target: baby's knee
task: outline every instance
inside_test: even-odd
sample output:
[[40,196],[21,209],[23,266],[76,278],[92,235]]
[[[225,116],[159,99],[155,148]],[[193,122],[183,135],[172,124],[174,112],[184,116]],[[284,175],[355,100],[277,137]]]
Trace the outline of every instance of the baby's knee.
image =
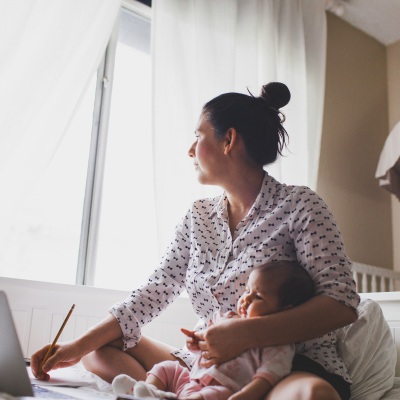
[[189,382],[189,372],[187,368],[182,367],[178,361],[167,360],[153,366],[153,367],[149,373],[155,376],[159,379],[164,382],[174,383]]
[[180,363],[178,361],[174,360],[165,360],[158,364],[168,369],[174,370],[176,369],[180,369],[181,367]]

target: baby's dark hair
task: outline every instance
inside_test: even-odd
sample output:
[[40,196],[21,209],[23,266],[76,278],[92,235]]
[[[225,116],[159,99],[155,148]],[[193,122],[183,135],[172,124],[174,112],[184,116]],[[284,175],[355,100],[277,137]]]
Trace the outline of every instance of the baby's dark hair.
[[274,262],[267,263],[253,269],[270,275],[271,279],[276,279],[278,285],[276,294],[279,300],[281,307],[290,306],[296,306],[307,301],[314,296],[314,284],[309,274],[298,262],[286,260],[282,260]]
[[285,106],[290,101],[290,92],[285,84],[278,82],[272,82],[263,86],[259,97],[238,93],[227,93],[220,95],[206,103],[203,107],[203,113],[213,126],[217,138],[222,139],[229,128],[234,128],[241,136],[243,140],[249,157],[255,164],[264,166],[272,163],[277,159],[278,155],[282,155],[282,151],[288,140],[288,135],[282,124],[286,117],[278,110]]

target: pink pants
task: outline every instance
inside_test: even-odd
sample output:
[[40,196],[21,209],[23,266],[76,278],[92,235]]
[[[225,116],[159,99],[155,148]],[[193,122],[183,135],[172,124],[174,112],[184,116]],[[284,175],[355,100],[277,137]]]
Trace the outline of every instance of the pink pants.
[[190,371],[186,368],[181,366],[178,361],[165,361],[155,365],[148,373],[158,378],[165,386],[167,391],[177,394],[178,398],[183,398],[195,393],[200,393],[205,400],[226,400],[234,393],[229,389],[222,386],[205,386],[196,380],[190,380]]

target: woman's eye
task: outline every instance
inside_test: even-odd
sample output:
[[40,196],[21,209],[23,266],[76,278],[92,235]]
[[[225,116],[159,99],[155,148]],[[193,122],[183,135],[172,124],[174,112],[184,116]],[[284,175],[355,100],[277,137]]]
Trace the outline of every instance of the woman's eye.
[[254,297],[256,297],[256,299],[261,300],[262,298],[262,296],[258,294]]

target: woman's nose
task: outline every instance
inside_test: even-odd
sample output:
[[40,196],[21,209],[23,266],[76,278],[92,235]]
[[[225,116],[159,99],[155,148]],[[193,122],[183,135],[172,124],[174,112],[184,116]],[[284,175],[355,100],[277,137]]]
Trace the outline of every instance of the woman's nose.
[[198,140],[194,141],[192,145],[190,147],[188,153],[190,158],[191,157],[196,157],[196,145],[197,141]]
[[188,153],[189,157],[193,157],[191,158],[195,157],[195,148],[196,142],[193,142],[193,143],[190,147],[188,151]]

